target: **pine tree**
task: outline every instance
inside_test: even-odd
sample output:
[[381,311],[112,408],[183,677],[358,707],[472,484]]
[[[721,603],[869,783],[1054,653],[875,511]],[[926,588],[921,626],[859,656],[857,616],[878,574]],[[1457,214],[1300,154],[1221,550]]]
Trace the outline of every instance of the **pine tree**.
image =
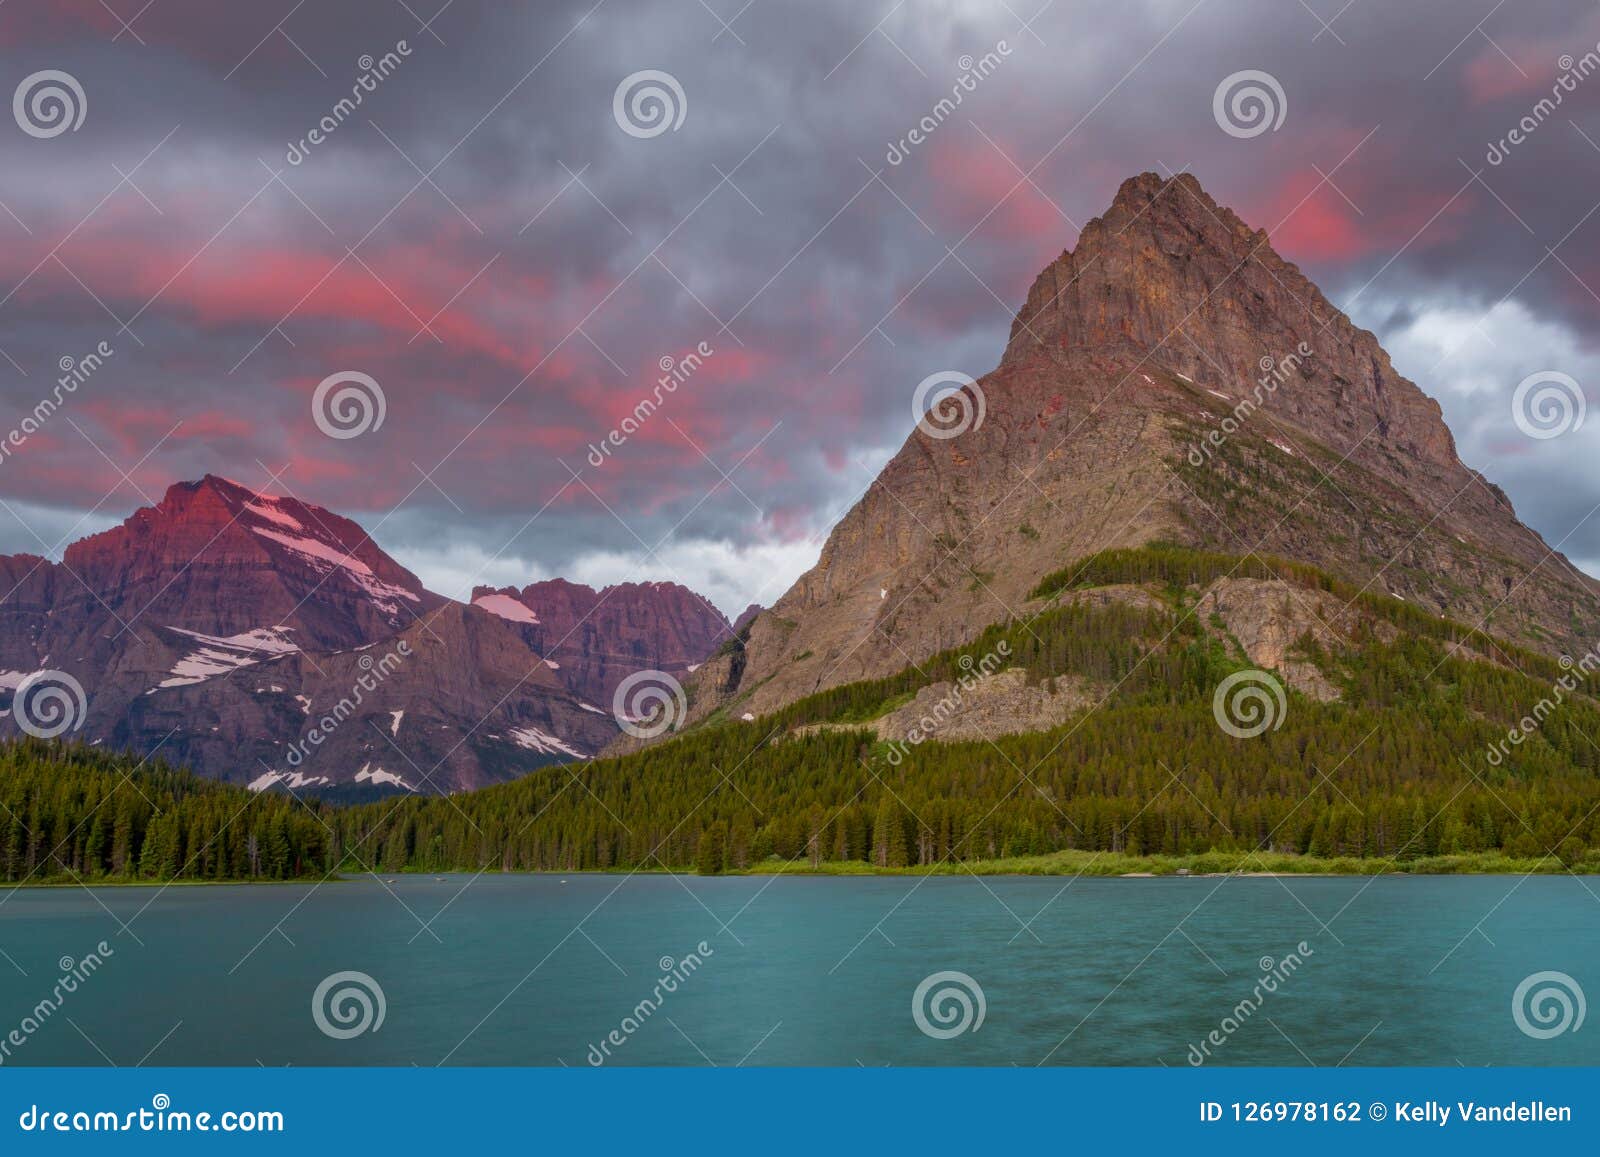
[[718,826],[714,825],[703,831],[698,842],[695,862],[698,873],[702,875],[717,875],[723,871],[724,841]]

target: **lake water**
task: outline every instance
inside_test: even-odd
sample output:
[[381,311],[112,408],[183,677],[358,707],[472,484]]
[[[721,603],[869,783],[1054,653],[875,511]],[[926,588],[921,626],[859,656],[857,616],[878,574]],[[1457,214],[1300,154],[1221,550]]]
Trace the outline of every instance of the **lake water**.
[[[521,876],[357,878],[314,886],[24,889],[0,894],[0,1039],[21,1026],[5,1063],[116,1065],[585,1065],[615,1030],[606,1063],[669,1065],[1183,1065],[1215,1029],[1210,1064],[1600,1064],[1600,1024],[1539,1039],[1520,1029],[1512,995],[1530,974],[1558,971],[1600,996],[1600,883],[1568,877],[1116,879]],[[383,992],[382,1026],[342,1039],[326,1035],[313,1015],[313,995],[324,979],[341,972],[366,973]],[[940,972],[962,973],[981,991],[982,1023],[945,1039],[924,1032],[912,1010],[918,985]],[[40,1022],[32,1010],[55,989],[61,968],[82,960],[104,940],[113,954]],[[934,1032],[961,1027],[960,1001],[934,999],[920,1019]],[[964,978],[930,983],[962,990],[976,1022],[978,1001]],[[1272,981],[1242,1017],[1265,970]]]

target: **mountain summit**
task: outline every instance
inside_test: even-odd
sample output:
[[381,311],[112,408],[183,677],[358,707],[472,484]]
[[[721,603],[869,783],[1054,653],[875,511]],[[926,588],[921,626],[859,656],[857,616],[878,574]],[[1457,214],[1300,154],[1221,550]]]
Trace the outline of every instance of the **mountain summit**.
[[216,634],[231,634],[268,620],[295,630],[302,641],[327,647],[358,646],[387,636],[443,602],[372,541],[359,525],[324,508],[289,497],[270,496],[219,476],[207,475],[198,481],[172,484],[159,504],[139,510],[117,527],[73,543],[64,552],[63,565],[108,602],[139,606],[141,618]]
[[[69,545],[60,564],[32,555],[0,556],[0,735],[19,730],[18,689],[33,672],[48,673],[52,684],[83,689],[64,735],[192,767],[207,775],[260,788],[449,791],[479,786],[596,753],[617,735],[605,680],[592,689],[586,665],[564,670],[563,658],[594,659],[612,681],[670,660],[680,672],[715,648],[728,625],[695,594],[668,584],[641,584],[636,591],[587,592],[576,619],[547,640],[525,634],[536,612],[503,596],[470,608],[432,592],[377,545],[357,523],[322,507],[209,475],[170,486],[160,502],[138,510],[119,526]],[[662,633],[676,618],[638,608],[640,594],[682,610],[688,630]],[[555,623],[552,603],[532,600]]]
[[697,676],[694,717],[734,704],[758,715],[820,688],[887,674],[968,639],[987,624],[1033,613],[1039,579],[1097,551],[1156,542],[1305,561],[1354,584],[1543,650],[1592,636],[1600,615],[1600,588],[1517,519],[1505,494],[1459,460],[1437,403],[1397,372],[1373,335],[1357,327],[1258,231],[1215,202],[1189,174],[1166,180],[1148,172],[1124,182],[1107,212],[1085,224],[1077,243],[1042,270],[1014,321],[999,367],[935,407],[829,537],[816,566],[753,623],[741,653],[722,656]]

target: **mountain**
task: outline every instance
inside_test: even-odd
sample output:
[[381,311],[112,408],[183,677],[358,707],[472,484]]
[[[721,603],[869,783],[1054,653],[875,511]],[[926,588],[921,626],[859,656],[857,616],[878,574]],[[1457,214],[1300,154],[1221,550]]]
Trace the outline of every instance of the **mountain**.
[[1545,651],[1589,645],[1600,625],[1600,587],[1519,521],[1503,492],[1460,461],[1438,405],[1396,371],[1372,334],[1357,327],[1258,231],[1215,202],[1187,173],[1168,180],[1146,173],[1124,182],[1109,209],[1037,277],[1014,321],[999,366],[935,408],[831,533],[816,565],[750,626],[748,638],[696,673],[690,720],[725,712],[762,715],[811,692],[892,673],[971,638],[987,624],[1026,618],[1044,605],[1035,590],[1043,577],[1104,550],[1159,543],[1310,563],[1359,589],[1485,629],[1496,637]]
[[159,504],[137,511],[120,526],[69,545],[59,564],[29,555],[0,556],[0,735],[17,733],[15,692],[31,671],[63,671],[83,688],[82,724],[70,736],[188,766],[214,778],[265,788],[460,790],[515,777],[539,766],[593,755],[618,733],[608,712],[583,705],[505,619],[428,591],[351,520],[291,497],[271,496],[211,475],[171,486]]
[[356,646],[383,638],[442,604],[443,599],[424,590],[418,579],[383,552],[355,522],[290,497],[271,497],[210,474],[198,482],[172,485],[158,506],[136,512],[120,526],[69,545],[61,568],[81,581],[80,593],[92,591],[108,605],[142,607],[141,614],[164,624],[217,634],[246,609],[256,622],[269,621],[293,632],[302,643],[331,648]]
[[559,681],[586,701],[610,708],[612,695],[623,679],[640,670],[660,670],[682,679],[734,634],[725,616],[701,596],[683,586],[668,582],[622,583],[599,590],[559,578],[532,584],[521,589],[476,587],[471,602],[515,625],[530,647],[548,660]]
[[[1600,589],[1520,522],[1499,490],[1460,462],[1437,407],[1267,242],[1185,176],[1172,181],[1137,176],[1032,287],[997,369],[938,404],[828,540],[818,564],[772,607],[741,618],[690,677],[690,725],[653,746],[629,732],[594,759],[528,774],[470,793],[320,811],[326,823],[289,832],[265,869],[242,856],[223,808],[193,803],[183,831],[229,846],[218,872],[283,875],[322,848],[382,847],[383,870],[586,869],[1027,871],[1032,873],[1600,871],[1600,675],[1590,643],[1600,629]],[[462,747],[458,712],[506,689],[517,712],[467,734],[489,742],[574,743],[561,705],[577,701],[529,638],[555,653],[618,598],[640,640],[669,616],[641,593],[540,583],[529,591],[478,591],[473,608],[447,603],[365,650],[329,655],[319,695],[401,640],[427,659],[393,672],[384,686],[421,685],[395,724]],[[79,750],[25,743],[0,750],[0,814],[52,813],[72,834],[43,865],[19,822],[0,826],[0,876],[71,872],[109,878],[170,878],[173,827],[139,822],[144,790],[183,795],[181,782]],[[183,635],[186,666],[147,698],[187,726],[233,683],[270,702],[279,670],[313,688],[291,634],[250,618],[251,630],[222,639]],[[49,610],[47,579],[27,560],[9,560],[20,631]],[[86,820],[101,799],[128,818],[137,864]],[[615,679],[611,655],[574,646],[571,678]],[[51,774],[66,764],[77,794],[63,803]],[[630,658],[669,661],[661,643]],[[205,670],[237,662],[233,680]]]
[[59,564],[30,555],[0,556],[0,661],[25,672],[46,666],[49,655],[104,667],[128,644],[128,631],[153,623],[209,635],[231,635],[267,624],[292,632],[296,645],[329,648],[375,643],[444,602],[423,589],[418,579],[381,551],[353,522],[295,499],[264,496],[228,480],[209,475],[197,482],[174,484],[157,505],[137,511],[120,526],[69,544]]

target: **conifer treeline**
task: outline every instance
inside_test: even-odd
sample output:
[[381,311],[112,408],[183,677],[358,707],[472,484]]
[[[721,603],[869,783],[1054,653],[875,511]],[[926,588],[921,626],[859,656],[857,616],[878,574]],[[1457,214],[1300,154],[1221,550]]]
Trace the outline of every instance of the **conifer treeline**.
[[[425,870],[745,869],[766,860],[901,867],[1079,850],[1151,855],[1250,850],[1399,860],[1494,851],[1600,869],[1600,705],[1587,693],[1565,693],[1551,711],[1553,659],[1515,652],[1512,667],[1487,663],[1451,646],[1471,633],[1441,620],[1397,632],[1417,611],[1380,600],[1372,613],[1352,617],[1336,654],[1302,640],[1297,651],[1342,690],[1339,702],[1321,703],[1291,691],[1280,727],[1254,739],[1235,739],[1216,726],[1211,698],[1219,682],[1242,665],[1216,628],[1192,615],[1196,587],[1238,561],[1166,549],[1099,556],[1058,581],[1058,589],[1115,582],[1167,584],[1164,605],[1069,602],[1025,623],[1001,624],[904,674],[823,691],[755,722],[718,722],[630,756],[543,769],[512,783],[447,798],[401,798],[344,808],[217,785],[88,749],[23,742],[0,751],[0,878],[288,878],[344,869]],[[1110,697],[1104,706],[1046,732],[911,746],[895,764],[863,722],[904,701],[923,685],[956,677],[1003,642],[1032,679],[1074,673]],[[1538,711],[1538,724],[1498,762],[1485,757],[1512,725]],[[1338,593],[1332,581],[1309,569],[1292,580]]]
[[286,795],[253,793],[83,745],[24,739],[0,746],[0,882],[286,879],[324,874],[338,862],[322,805],[306,806]]

